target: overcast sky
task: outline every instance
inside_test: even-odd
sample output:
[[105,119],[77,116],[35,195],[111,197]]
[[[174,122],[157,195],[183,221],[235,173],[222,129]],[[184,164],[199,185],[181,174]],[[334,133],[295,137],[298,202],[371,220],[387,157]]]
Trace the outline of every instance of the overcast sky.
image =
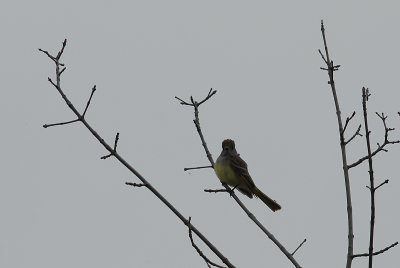
[[[228,194],[208,194],[203,189],[220,189],[220,184],[212,169],[184,172],[182,168],[209,164],[193,123],[193,110],[178,103],[174,97],[202,99],[212,87],[218,93],[200,107],[201,126],[214,160],[220,154],[222,139],[232,138],[258,187],[282,205],[282,211],[272,213],[260,200],[238,195],[252,212],[290,252],[304,239],[308,240],[294,256],[303,267],[345,267],[347,247],[347,221],[345,192],[336,114],[326,72],[319,69],[324,64],[317,50],[323,47],[319,21],[324,18],[331,56],[336,64],[343,65],[335,75],[343,120],[355,110],[357,114],[349,126],[346,136],[351,136],[361,122],[361,87],[369,87],[372,95],[368,105],[373,148],[384,138],[382,124],[374,111],[388,114],[388,125],[397,128],[392,134],[393,139],[400,139],[399,66],[400,28],[399,6],[396,1],[71,1],[39,1],[3,1],[0,10],[1,48],[0,110],[2,141],[0,191],[0,267],[64,268],[77,267],[207,267],[191,246],[186,228],[148,189],[125,186],[125,181],[140,182],[114,159],[100,160],[106,151],[80,123],[45,129],[43,124],[76,119],[57,92],[47,81],[47,77],[54,77],[54,65],[38,48],[57,54],[65,37],[69,40],[62,60],[67,66],[62,78],[62,87],[71,100],[82,112],[93,85],[98,86],[86,119],[108,143],[113,144],[115,133],[120,131],[119,152],[133,166],[180,211],[237,267],[294,267],[287,258],[250,220]],[[391,182],[377,191],[375,248],[379,250],[400,239],[399,193],[400,185],[399,146],[393,146],[373,159],[377,184],[388,178]],[[354,215],[355,253],[368,252],[369,201],[367,164],[350,170]],[[399,246],[374,258],[375,267],[399,268]],[[363,136],[347,146],[349,164],[367,153]],[[220,262],[195,235],[196,244],[214,261]],[[365,259],[354,259],[353,267],[366,267]]]

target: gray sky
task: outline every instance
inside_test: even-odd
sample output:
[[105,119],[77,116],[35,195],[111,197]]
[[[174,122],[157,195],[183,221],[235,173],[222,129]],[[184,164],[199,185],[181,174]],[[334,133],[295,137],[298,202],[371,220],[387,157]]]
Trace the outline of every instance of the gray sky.
[[[238,152],[249,163],[249,171],[258,187],[282,204],[283,210],[274,214],[259,200],[238,195],[260,221],[292,252],[305,237],[307,242],[294,256],[303,267],[344,267],[347,244],[346,205],[335,111],[326,73],[318,68],[324,65],[316,49],[321,48],[320,20],[324,18],[331,55],[342,67],[335,75],[344,120],[355,109],[357,114],[347,133],[351,135],[361,121],[361,88],[366,85],[373,92],[369,107],[373,144],[382,140],[383,128],[374,111],[388,113],[388,125],[397,129],[392,138],[400,138],[399,97],[398,83],[400,48],[398,5],[393,1],[291,1],[286,3],[258,1],[38,1],[4,1],[0,10],[1,46],[1,81],[0,116],[3,123],[0,192],[0,267],[205,267],[204,263],[191,246],[185,226],[146,189],[127,187],[125,181],[140,182],[114,159],[99,160],[106,152],[81,124],[43,129],[42,124],[75,119],[47,78],[55,76],[53,63],[38,51],[38,47],[57,53],[64,38],[69,39],[62,61],[68,66],[61,81],[66,94],[82,111],[94,83],[98,86],[86,119],[112,145],[116,131],[120,132],[119,152],[130,163],[207,236],[233,264],[239,267],[293,267],[284,255],[248,218],[233,200],[225,194],[206,194],[203,189],[221,187],[212,169],[183,172],[184,168],[208,163],[192,121],[194,111],[180,105],[173,97],[202,99],[212,87],[218,93],[200,108],[200,120],[210,150],[215,158],[219,155],[222,139],[235,138]],[[399,194],[399,145],[373,159],[377,184],[389,177],[390,183],[378,190],[375,247],[380,249],[400,239]],[[367,166],[363,165],[350,171],[353,199],[355,238],[355,253],[367,253],[369,225],[369,199]],[[375,258],[376,267],[398,267],[399,246]],[[347,148],[350,163],[367,153],[364,138],[359,138]],[[197,243],[212,260],[219,260],[195,237]],[[353,267],[365,267],[367,259],[355,259]]]

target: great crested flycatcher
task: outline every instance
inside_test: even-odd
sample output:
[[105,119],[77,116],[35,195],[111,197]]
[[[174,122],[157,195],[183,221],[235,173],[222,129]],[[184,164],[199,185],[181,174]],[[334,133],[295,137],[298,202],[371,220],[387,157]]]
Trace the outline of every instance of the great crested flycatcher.
[[246,162],[240,157],[235,148],[235,143],[232,139],[227,139],[222,142],[222,151],[215,164],[214,169],[219,179],[223,182],[231,186],[236,188],[243,194],[249,197],[249,198],[253,198],[253,194],[254,195],[261,199],[271,210],[276,211],[281,209],[281,206],[276,202],[263,193],[263,192],[256,187],[248,171]]

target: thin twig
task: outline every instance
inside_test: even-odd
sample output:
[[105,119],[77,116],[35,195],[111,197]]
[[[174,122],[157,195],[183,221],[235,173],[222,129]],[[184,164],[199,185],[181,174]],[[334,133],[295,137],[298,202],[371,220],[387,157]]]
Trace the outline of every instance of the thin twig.
[[351,138],[349,140],[345,141],[345,145],[346,145],[352,141],[356,136],[364,136],[360,133],[361,127],[361,123],[358,128]]
[[206,166],[202,166],[196,167],[187,168],[184,168],[184,171],[192,170],[199,169],[210,168],[214,168],[210,165]]
[[87,104],[83,113],[82,116],[83,117],[85,116],[89,106],[94,93],[96,89],[96,85],[94,85],[92,89],[91,94],[88,100]]
[[375,191],[376,190],[385,184],[389,183],[389,181],[387,178],[386,180],[377,186],[375,187]]
[[[210,265],[220,268],[226,268],[223,266],[221,266],[213,262],[207,258],[204,254],[194,242],[192,235],[192,230],[190,225],[188,225],[189,235],[190,240],[192,245],[200,256],[203,258],[209,268],[211,267]],[[190,216],[188,221],[189,223],[191,222],[191,218]]]
[[[377,251],[372,254],[373,255],[375,256],[385,252],[386,251],[395,246],[398,245],[398,242],[396,242],[387,247],[381,250]],[[360,257],[368,257],[369,255],[369,253],[365,253],[361,254],[355,254],[352,256],[353,258]]]
[[119,133],[117,133],[115,139],[114,143],[114,147],[112,151],[111,150],[110,154],[102,156],[101,159],[103,159],[103,160],[108,158],[116,154],[116,151],[119,138]]
[[136,187],[147,187],[147,184],[143,183],[138,183],[140,184],[137,183],[125,182],[126,185],[128,185]]
[[216,190],[210,189],[204,189],[204,192],[213,193],[223,192],[227,192],[231,193],[232,191],[225,189],[214,189]]
[[356,113],[354,110],[351,116],[346,118],[346,120],[345,124],[343,128],[343,132],[345,132],[348,125],[348,124],[353,117],[354,117]]
[[43,125],[43,128],[47,128],[49,127],[63,125],[70,124],[75,122],[80,121],[80,119],[76,119],[74,120],[73,120],[65,122],[55,123],[51,124],[47,124]]
[[298,251],[307,240],[305,238],[299,245],[293,252],[294,253],[290,253],[293,255]]

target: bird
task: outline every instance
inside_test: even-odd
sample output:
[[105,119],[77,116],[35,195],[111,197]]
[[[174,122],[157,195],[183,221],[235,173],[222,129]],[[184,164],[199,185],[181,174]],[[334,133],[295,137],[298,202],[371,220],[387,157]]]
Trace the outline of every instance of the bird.
[[274,212],[281,209],[281,206],[274,200],[269,197],[260,190],[256,186],[248,171],[247,164],[240,156],[237,152],[235,146],[234,140],[230,139],[225,139],[222,143],[222,151],[215,163],[214,168],[216,174],[220,181],[229,185],[240,192],[250,198],[257,197],[267,205]]

